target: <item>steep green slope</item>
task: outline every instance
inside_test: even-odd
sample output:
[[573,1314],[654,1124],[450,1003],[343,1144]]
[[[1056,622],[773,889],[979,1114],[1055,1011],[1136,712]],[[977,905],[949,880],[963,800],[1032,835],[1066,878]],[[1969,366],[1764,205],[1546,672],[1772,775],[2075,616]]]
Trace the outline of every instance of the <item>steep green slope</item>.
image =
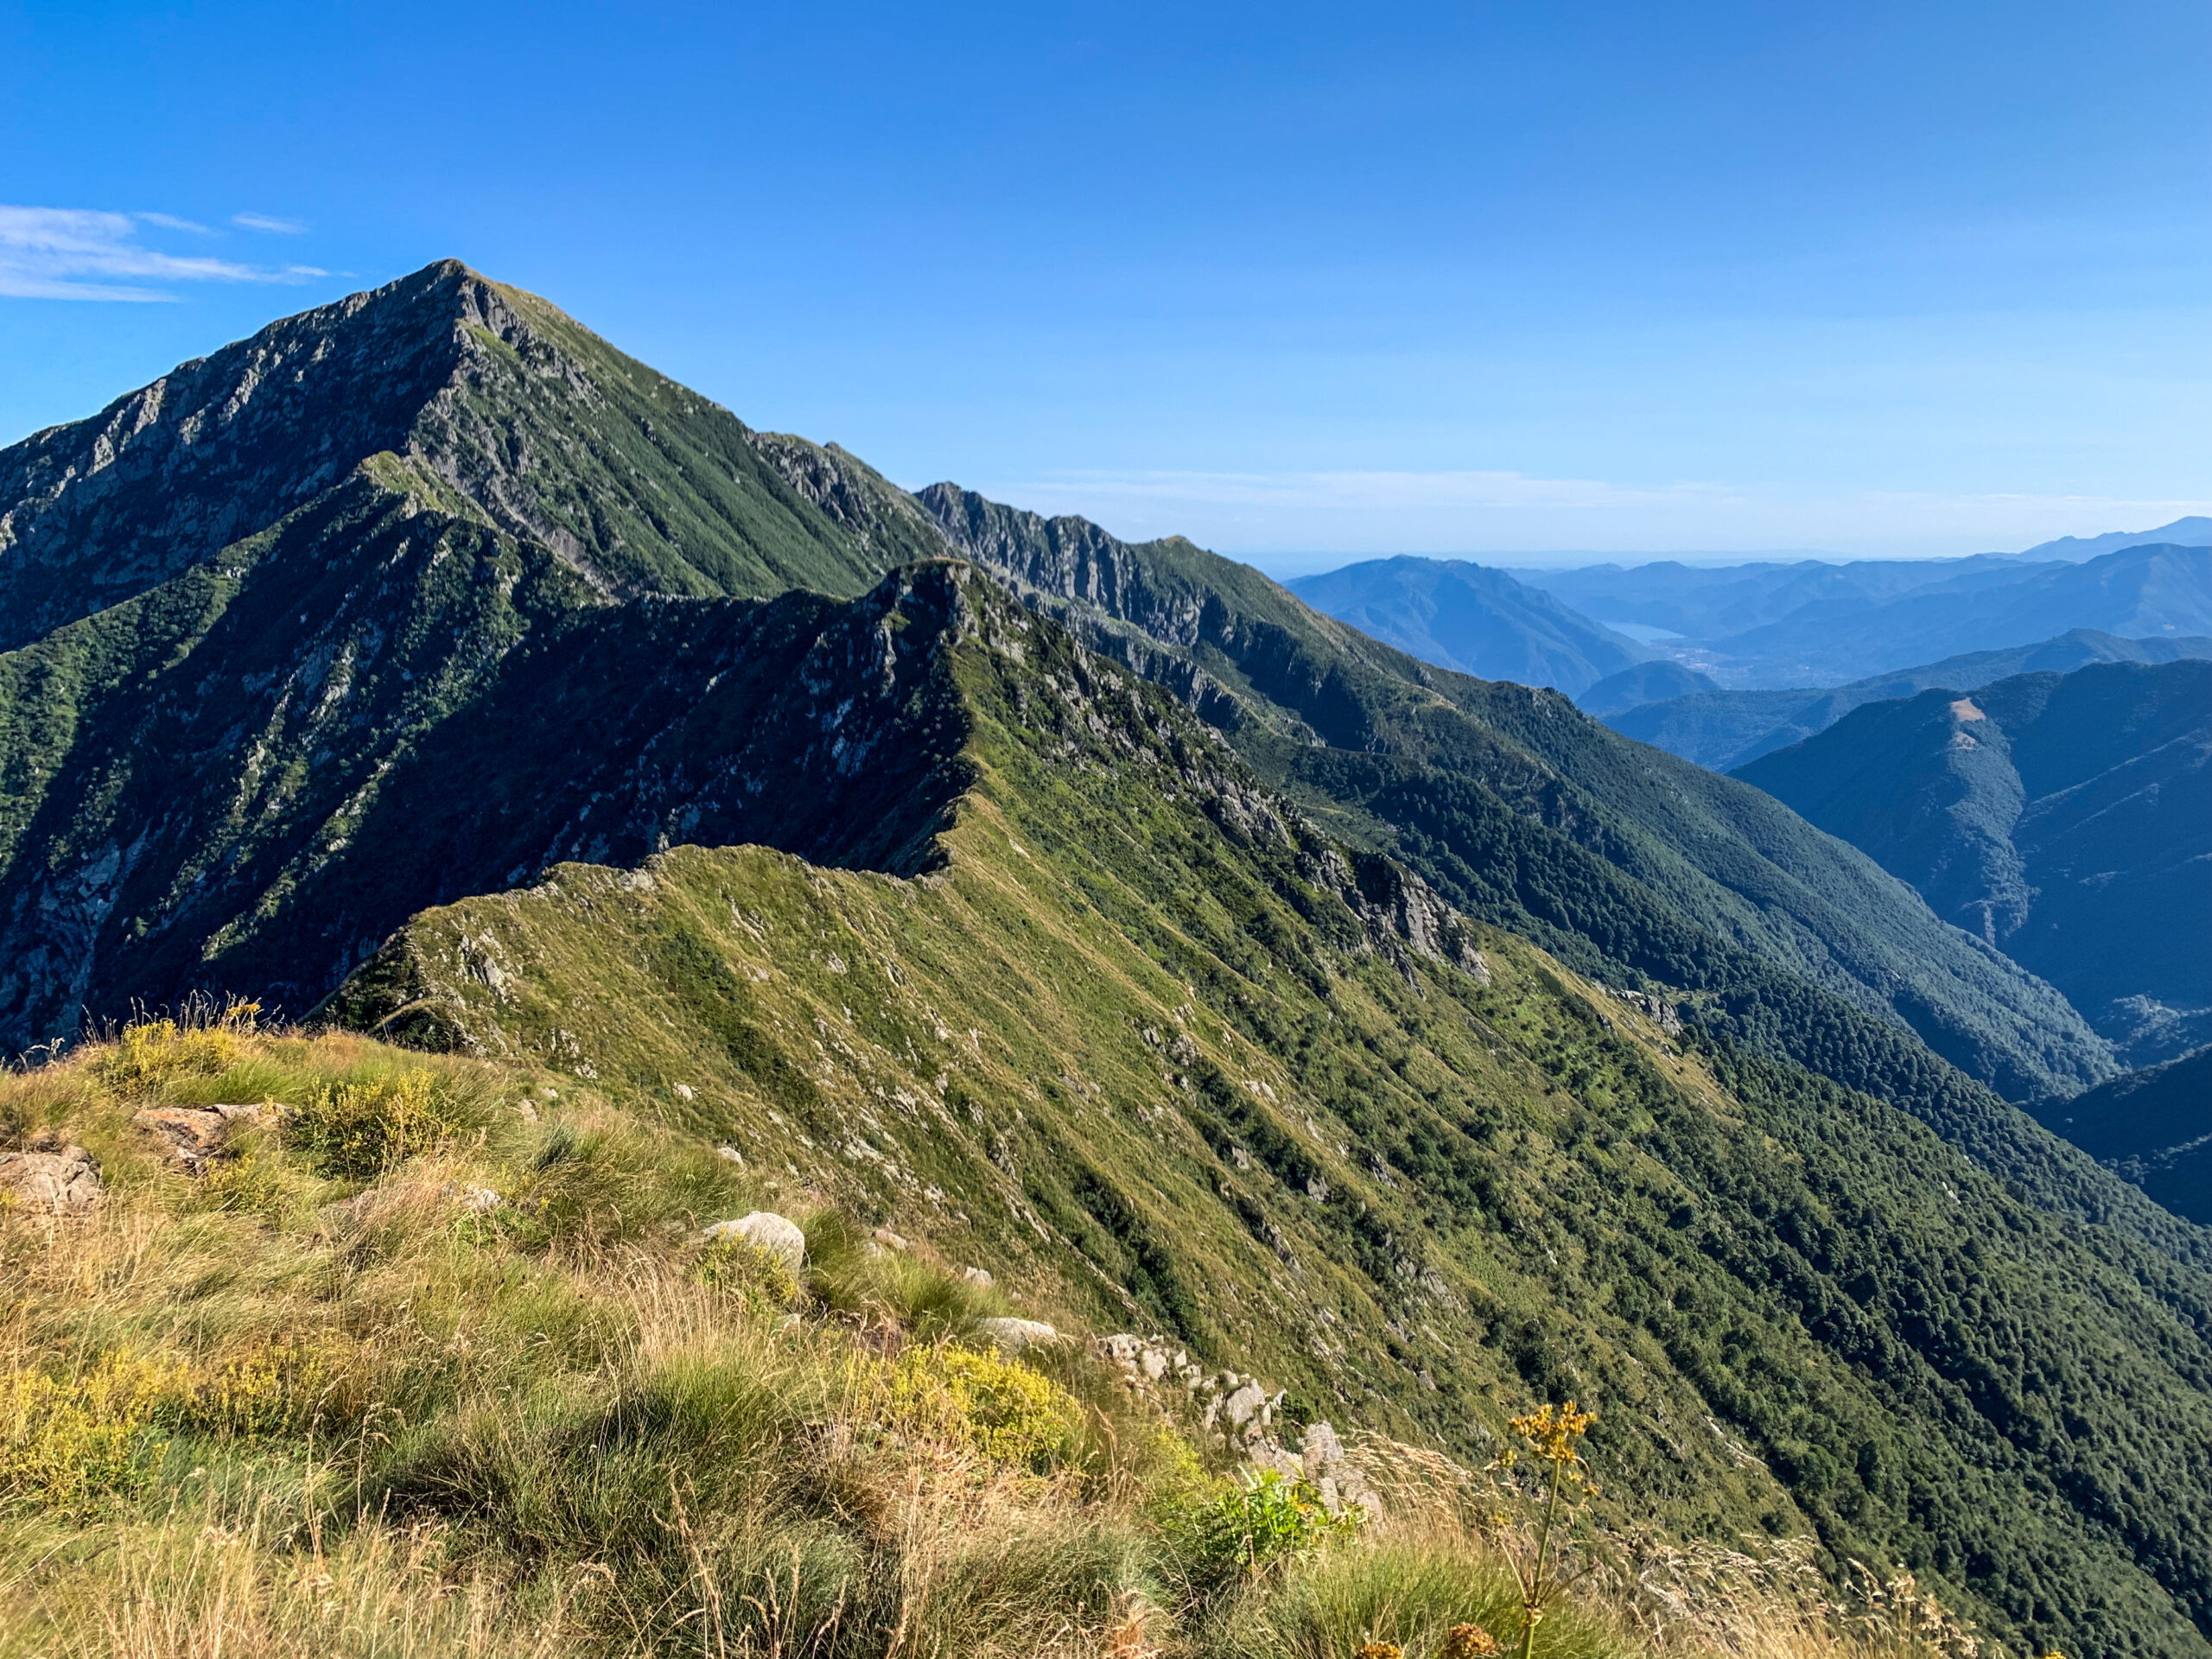
[[1648,649],[1580,613],[1539,589],[1524,586],[1503,572],[1467,562],[1402,557],[1362,563],[1288,582],[1289,589],[1317,609],[1427,663],[1482,677],[1553,687],[1573,696],[1652,655]]
[[[927,837],[930,798],[957,786],[915,773],[916,744],[834,717],[851,687],[899,664],[855,615],[851,638],[823,634],[824,599],[801,592],[775,601],[645,600],[612,606],[543,544],[508,537],[421,464],[386,455],[214,561],[0,659],[0,1026],[41,1039],[202,988],[303,1011],[423,905],[503,886],[563,856],[635,861],[675,840],[776,838],[825,862],[859,857],[902,868],[899,837]],[[747,723],[768,704],[819,703],[795,747]]]
[[2206,952],[2202,918],[2212,914],[2212,662],[2181,661],[2154,666],[2114,664],[2005,679],[1965,696],[1947,689],[1862,709],[1813,740],[1765,757],[1738,772],[1914,884],[1934,908],[2050,980],[2120,1039],[2139,1016],[2135,998],[2185,1013],[2212,1008],[2212,955]]
[[1669,692],[1611,709],[1597,707],[1586,696],[1578,701],[1618,731],[1714,770],[1732,770],[1825,730],[1858,707],[1941,688],[1967,691],[2024,672],[2065,672],[2097,662],[2164,663],[2187,658],[2212,658],[2212,639],[2202,636],[2130,639],[2090,629],[2076,629],[2033,645],[1967,654],[1824,690],[1726,691],[1713,688]]
[[1078,519],[1045,521],[940,485],[919,496],[971,557],[1004,573],[1097,646],[1172,688],[1231,735],[1249,760],[1348,832],[1395,849],[1462,906],[1536,938],[1585,969],[1716,994],[1741,1012],[1742,1029],[1848,1083],[1893,1095],[1953,1133],[1959,1115],[1993,1109],[1934,1098],[1954,1086],[1912,1080],[1926,1055],[1902,1026],[1967,1071],[2019,1099],[2109,1074],[2105,1051],[2063,999],[1954,932],[1790,815],[1698,769],[1618,739],[1560,698],[1432,670],[1307,609],[1258,573],[1176,540],[1130,548]]
[[[1802,982],[1788,1023],[1819,1025],[1796,1057],[1880,1040],[1862,1033],[1852,1009],[1907,1026],[1948,1058],[2016,1099],[2108,1074],[2110,1059],[2063,999],[1940,925],[1872,870],[1751,792],[1616,737],[1559,696],[1433,670],[1307,608],[1257,572],[1175,539],[1132,548],[1079,519],[1044,520],[942,485],[918,496],[969,556],[1006,575],[1086,638],[1173,689],[1228,732],[1263,773],[1399,851],[1461,905],[1511,925],[1541,925],[1546,945],[1676,987],[1749,994],[1761,978]],[[1480,864],[1512,891],[1510,910],[1460,874]],[[1495,852],[1501,839],[1529,849],[1498,870]],[[1746,966],[1691,968],[1688,954]]]
[[565,864],[532,889],[477,898],[416,918],[350,981],[333,1007],[348,1023],[418,1043],[550,1065],[872,1215],[916,1227],[1103,1324],[1155,1330],[1291,1388],[1313,1408],[1480,1452],[1497,1429],[1494,1401],[1566,1392],[1601,1403],[1598,1467],[1616,1502],[1697,1528],[1815,1528],[1831,1551],[1900,1561],[1964,1588],[1997,1634],[2103,1653],[2203,1654],[2212,1612],[2212,1300],[2207,1281],[2107,1229],[2060,1222],[2024,1202],[1904,1114],[1730,1045],[1669,1030],[1515,938],[1461,921],[1398,866],[1332,844],[1179,707],[959,566],[902,577],[892,626],[922,672],[860,696],[893,707],[873,719],[954,743],[969,785],[950,807],[936,868],[913,879],[823,868],[763,848],[677,849],[632,871]]
[[2051,1128],[2120,1170],[2161,1203],[2197,1222],[2212,1224],[2212,1047],[2204,1047],[2169,1061],[2125,1074],[2069,1100],[2039,1103],[2036,1114]]

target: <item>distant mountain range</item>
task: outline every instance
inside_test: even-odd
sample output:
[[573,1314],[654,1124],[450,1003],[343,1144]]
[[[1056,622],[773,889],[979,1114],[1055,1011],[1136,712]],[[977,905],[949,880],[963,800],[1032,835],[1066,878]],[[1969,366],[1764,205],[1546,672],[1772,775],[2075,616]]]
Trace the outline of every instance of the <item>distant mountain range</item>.
[[2030,548],[2018,556],[2024,560],[2062,559],[2080,561],[2134,546],[2158,543],[2192,546],[2212,545],[2212,517],[2189,516],[2150,531],[2133,532],[2117,531],[2090,537],[2065,537]]
[[[1954,560],[1760,563],[1715,567],[1669,561],[1564,569],[1500,569],[1460,561],[1406,557],[1368,561],[1288,584],[1312,605],[1429,662],[1482,676],[1553,686],[1578,696],[1646,660],[1667,659],[1729,690],[1792,690],[1842,685],[1966,654],[2012,649],[2082,629],[2133,639],[2212,636],[2212,521],[2190,518],[2151,531],[2054,543],[2061,556],[1988,555]],[[1607,715],[1700,687],[1662,675],[1617,682],[1591,707]]]
[[2017,675],[1967,693],[1948,688],[1860,707],[1818,735],[1755,760],[1736,772],[1915,885],[1935,911],[2056,985],[2111,1039],[2134,1051],[2171,1040],[2182,1020],[2212,1020],[2212,661],[2183,660],[2158,665],[2106,662],[2069,672]]
[[1360,563],[1325,574],[1294,579],[1284,584],[1310,605],[1422,660],[1480,677],[1555,688],[1573,695],[1627,667],[1659,654],[1501,571],[1464,562],[1402,556]]
[[1579,705],[1624,734],[1717,770],[1731,770],[1825,730],[1855,708],[1938,688],[1968,691],[2017,673],[2069,671],[2096,662],[2165,663],[2188,658],[2212,658],[2212,635],[2134,640],[2089,629],[2075,629],[2053,639],[2006,650],[1968,653],[1826,690],[1726,690],[1672,662],[1644,664],[1591,688],[1577,699]]

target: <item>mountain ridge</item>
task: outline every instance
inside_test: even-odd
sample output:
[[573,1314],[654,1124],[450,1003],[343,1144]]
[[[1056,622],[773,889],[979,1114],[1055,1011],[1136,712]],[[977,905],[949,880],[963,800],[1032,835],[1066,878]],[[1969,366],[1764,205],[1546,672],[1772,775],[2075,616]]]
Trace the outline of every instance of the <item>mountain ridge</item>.
[[1402,556],[1352,564],[1326,574],[1294,578],[1283,585],[1315,607],[1424,661],[1483,678],[1554,687],[1572,696],[1653,655],[1649,650],[1499,570],[1472,563]]
[[1765,755],[1824,731],[1856,707],[1939,688],[1969,690],[2020,672],[2066,671],[2097,661],[2170,662],[2185,658],[2212,658],[2212,636],[2130,639],[2082,627],[2030,645],[1965,654],[1826,689],[1731,691],[1714,686],[1597,714],[1615,729],[1717,771],[1733,771]]
[[[1164,691],[1089,652],[975,567],[944,563],[894,575],[924,680],[865,696],[958,706],[931,741],[959,747],[969,789],[938,830],[943,855],[914,880],[823,869],[761,848],[674,849],[630,871],[563,864],[530,890],[475,898],[415,918],[351,979],[334,1006],[349,1023],[438,1047],[556,1067],[878,1216],[917,1211],[979,1253],[1116,1321],[1141,1320],[1206,1353],[1239,1352],[1310,1399],[1472,1450],[1484,1445],[1483,1378],[1608,1396],[1610,1477],[1688,1506],[1761,1501],[1765,1478],[1722,1445],[1680,1441],[1690,1394],[1751,1421],[1770,1469],[1835,1548],[1893,1534],[1916,1503],[1934,1504],[1922,1563],[2015,1618],[2011,1570],[1970,1567],[1978,1552],[2010,1562],[2023,1528],[2082,1590],[2075,1619],[2109,1645],[2196,1639],[2158,1613],[2099,1525],[2069,1518],[2016,1461],[2009,1389],[1963,1361],[1991,1338],[1977,1314],[1942,1290],[1933,1329],[1917,1326],[1885,1285],[1929,1284],[1929,1261],[1862,1255],[1905,1244],[1859,1205],[1970,1205],[1956,1247],[1982,1250],[2005,1224],[2044,1236],[2066,1286],[2035,1296],[2113,1296],[2176,1339],[2201,1273],[2157,1292],[2093,1258],[1900,1113],[1688,1034],[1443,905],[1402,867],[1332,842]],[[1785,1404],[1691,1335],[1719,1308],[1757,1326],[1821,1405]],[[1747,1210],[1786,1190],[1806,1231],[1777,1253]],[[1992,1428],[1929,1433],[1915,1404],[1934,1389]],[[2176,1437],[2196,1446],[2196,1393],[2173,1382]],[[1897,1173],[1894,1195],[1866,1196],[1868,1160]],[[2131,1393],[2151,1383],[2125,1368],[2096,1372]],[[1770,1135],[1789,1150],[1781,1164],[1753,1150]],[[1695,1280],[1695,1313],[1665,1308]]]
[[1754,761],[1739,772],[1913,882],[1935,907],[2050,979],[2119,1038],[2136,1018],[2135,998],[2200,1015],[2212,1007],[2212,982],[2199,941],[2174,920],[2212,912],[2212,662],[2183,659],[2162,664],[2114,663],[2006,677],[1963,695],[1946,688],[1859,708],[1817,736]]

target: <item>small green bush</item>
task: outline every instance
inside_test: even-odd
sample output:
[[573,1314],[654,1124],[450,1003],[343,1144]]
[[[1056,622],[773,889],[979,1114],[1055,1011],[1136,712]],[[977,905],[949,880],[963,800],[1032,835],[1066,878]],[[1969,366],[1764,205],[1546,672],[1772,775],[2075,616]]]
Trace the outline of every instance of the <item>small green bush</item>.
[[1309,1557],[1332,1541],[1355,1535],[1360,1523],[1360,1511],[1350,1509],[1332,1516],[1314,1485],[1303,1479],[1289,1480],[1275,1471],[1249,1471],[1237,1484],[1188,1510],[1175,1529],[1198,1578],[1220,1579],[1239,1574],[1256,1579],[1287,1563]]
[[723,1290],[760,1310],[789,1310],[801,1296],[800,1283],[782,1255],[741,1237],[721,1237],[709,1243],[692,1264],[693,1274],[701,1283]]
[[286,1141],[307,1153],[329,1175],[346,1179],[369,1179],[404,1159],[430,1152],[448,1139],[455,1127],[427,1071],[415,1071],[361,1083],[342,1082],[317,1090],[286,1125]]
[[26,1369],[0,1376],[0,1506],[40,1510],[83,1519],[103,1513],[116,1500],[144,1490],[156,1476],[165,1445],[156,1427],[156,1415],[183,1388],[179,1369],[145,1359],[111,1355],[92,1371],[65,1380]]

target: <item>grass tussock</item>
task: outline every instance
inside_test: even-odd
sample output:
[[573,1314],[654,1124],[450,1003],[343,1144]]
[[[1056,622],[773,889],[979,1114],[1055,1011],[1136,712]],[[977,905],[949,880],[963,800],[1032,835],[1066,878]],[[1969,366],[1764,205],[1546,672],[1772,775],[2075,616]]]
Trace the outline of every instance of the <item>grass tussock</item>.
[[[0,1077],[0,1134],[74,1141],[100,1157],[107,1192],[88,1216],[0,1215],[0,1656],[351,1656],[747,1655],[775,1659],[998,1656],[1313,1659],[1518,1652],[1530,1568],[1560,1578],[1558,1552],[1441,1458],[1374,1447],[1389,1508],[1366,1525],[1328,1515],[1300,1482],[1238,1476],[1072,1343],[1009,1360],[977,1338],[977,1321],[1020,1310],[1004,1293],[873,1240],[834,1211],[806,1216],[803,1267],[741,1243],[701,1243],[702,1228],[755,1205],[748,1174],[708,1147],[632,1121],[564,1081],[561,1098],[519,1071],[404,1052],[351,1037],[261,1032],[241,1009],[196,1021],[146,1023],[39,1071]],[[1546,1608],[1531,1647],[1548,1659],[1707,1653],[1788,1658],[1963,1652],[1960,1637],[1880,1583],[1841,1616],[1806,1558],[1652,1548],[1636,1561],[1609,1555]],[[185,1173],[131,1118],[146,1105],[261,1105],[200,1173]]]

